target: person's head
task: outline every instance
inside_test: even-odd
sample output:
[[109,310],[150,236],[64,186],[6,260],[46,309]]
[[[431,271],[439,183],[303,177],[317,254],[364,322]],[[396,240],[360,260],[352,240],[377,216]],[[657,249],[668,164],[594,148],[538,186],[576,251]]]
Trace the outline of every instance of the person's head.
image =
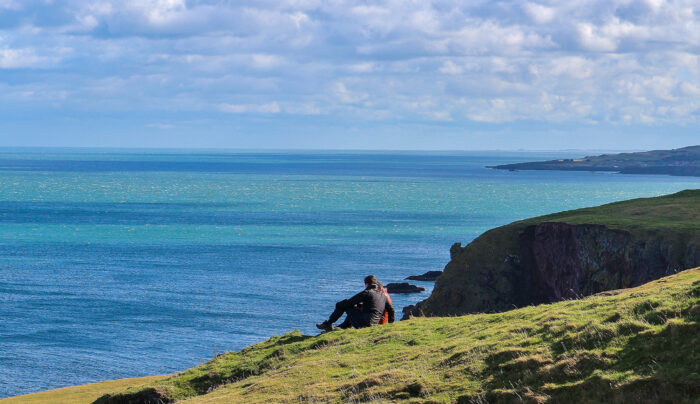
[[377,279],[374,275],[370,275],[366,277],[365,276],[364,282],[366,286],[367,287],[373,284],[376,285],[377,283]]

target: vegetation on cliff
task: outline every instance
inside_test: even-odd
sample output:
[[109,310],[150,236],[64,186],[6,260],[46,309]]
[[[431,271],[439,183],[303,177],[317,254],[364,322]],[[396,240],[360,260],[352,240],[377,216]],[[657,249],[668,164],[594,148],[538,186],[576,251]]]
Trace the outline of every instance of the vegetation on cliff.
[[490,168],[514,170],[555,170],[578,171],[601,171],[618,172],[626,174],[663,174],[681,176],[700,176],[700,145],[668,150],[660,150],[632,153],[607,154],[596,156],[589,156],[578,159],[562,159],[546,161],[509,164],[496,166]]
[[635,286],[684,269],[700,266],[700,190],[687,190],[674,194],[660,197],[636,199],[590,208],[568,211],[520,221],[488,231],[464,248],[456,244],[451,250],[452,256],[430,297],[414,309],[414,314],[437,315],[457,315],[477,312],[509,310],[513,308],[588,295],[608,290]]
[[[582,299],[523,308],[503,313],[480,314],[448,318],[418,318],[390,325],[358,330],[335,331],[315,336],[305,336],[295,332],[276,337],[242,350],[221,355],[201,366],[102,397],[97,403],[177,401],[201,403],[366,402],[498,403],[507,402],[650,403],[654,402],[695,403],[700,395],[700,284],[700,270],[694,268],[633,289],[610,292]],[[32,395],[13,399],[19,403],[37,397]],[[51,402],[51,392],[44,392],[42,402]],[[62,402],[72,402],[64,394]]]
[[[452,258],[431,296],[422,306],[429,315],[458,314],[481,310],[506,310],[518,305],[526,307],[505,312],[473,314],[456,317],[420,317],[395,324],[359,330],[335,331],[312,337],[293,332],[272,338],[238,352],[225,353],[202,365],[177,374],[149,378],[106,382],[7,399],[0,403],[165,403],[179,401],[196,403],[347,402],[395,401],[444,403],[575,402],[696,403],[700,395],[700,269],[689,269],[632,289],[609,291],[624,286],[632,286],[700,263],[700,190],[692,190],[662,197],[639,199],[533,218],[491,230],[466,247],[452,246]],[[548,300],[565,300],[557,303],[530,306]],[[608,291],[581,299],[570,299],[602,291]]]

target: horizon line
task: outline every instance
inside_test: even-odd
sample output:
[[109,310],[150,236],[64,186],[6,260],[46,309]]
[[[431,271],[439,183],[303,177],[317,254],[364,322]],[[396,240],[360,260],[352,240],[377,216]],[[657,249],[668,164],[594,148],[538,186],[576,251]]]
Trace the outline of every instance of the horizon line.
[[[542,152],[546,153],[555,152],[642,152],[651,150],[634,148],[624,149],[609,149],[605,148],[585,149],[570,148],[564,149],[527,149],[523,148],[511,149],[429,149],[388,149],[378,148],[374,149],[340,148],[264,148],[206,147],[144,147],[122,146],[0,146],[0,151],[19,151],[23,150],[30,151],[48,150],[77,151],[114,151],[118,150],[127,151],[202,151],[267,153],[282,152],[397,152],[408,153],[412,152],[441,153],[450,152],[454,153],[473,152]],[[653,149],[654,150],[670,150],[675,148]]]

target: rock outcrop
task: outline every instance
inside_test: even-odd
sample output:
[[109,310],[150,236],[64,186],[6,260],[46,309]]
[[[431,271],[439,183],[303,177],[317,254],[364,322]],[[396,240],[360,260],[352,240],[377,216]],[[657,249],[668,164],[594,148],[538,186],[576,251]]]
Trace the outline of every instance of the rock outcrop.
[[[700,266],[700,191],[685,191],[671,196],[636,200],[547,216],[518,222],[488,231],[463,248],[459,242],[451,247],[451,259],[428,299],[405,311],[405,318],[414,315],[456,315],[477,312],[502,311],[533,304],[545,303],[585,296],[609,290],[632,287],[685,269]],[[597,223],[584,223],[596,218]]]
[[386,285],[387,292],[390,293],[402,294],[419,293],[425,291],[425,288],[410,284],[406,282],[401,283],[390,283]]
[[405,278],[406,280],[427,281],[436,281],[439,276],[442,275],[443,271],[429,271],[421,275],[415,275],[409,276]]

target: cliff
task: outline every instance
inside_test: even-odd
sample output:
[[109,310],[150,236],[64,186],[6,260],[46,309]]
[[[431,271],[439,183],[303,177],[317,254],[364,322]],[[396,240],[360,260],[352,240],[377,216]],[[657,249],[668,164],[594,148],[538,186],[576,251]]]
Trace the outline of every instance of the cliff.
[[578,159],[561,159],[546,161],[509,164],[494,166],[489,168],[516,170],[554,170],[577,171],[602,171],[619,172],[625,174],[659,174],[681,176],[700,176],[700,146],[690,146],[682,148],[669,150],[657,150],[644,152],[630,153],[608,154],[596,156],[589,156]]
[[697,403],[700,395],[700,276],[700,270],[694,268],[633,289],[616,291],[581,299],[523,308],[502,313],[486,313],[456,317],[418,318],[389,325],[356,330],[335,331],[308,337],[296,332],[274,337],[238,352],[228,352],[189,370],[155,378],[99,383],[0,400],[0,404],[79,403],[125,404],[130,403],[339,403],[388,402],[464,404],[473,403],[663,403],[686,404]]
[[668,196],[632,200],[545,216],[517,222],[488,231],[465,247],[455,243],[451,250],[451,258],[430,297],[411,310],[411,314],[436,316],[508,310],[512,308],[585,296],[608,290],[631,287],[689,268],[700,265],[700,190],[689,190]]

